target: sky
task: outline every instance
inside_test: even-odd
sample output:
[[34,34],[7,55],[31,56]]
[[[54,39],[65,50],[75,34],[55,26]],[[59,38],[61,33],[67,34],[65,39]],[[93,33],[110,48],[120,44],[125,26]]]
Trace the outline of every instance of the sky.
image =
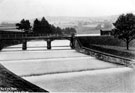
[[116,15],[120,14],[125,13],[135,12],[135,0],[0,0],[0,22],[3,21],[21,20],[22,18],[29,19],[46,16],[69,16],[86,17],[92,17],[103,16]]

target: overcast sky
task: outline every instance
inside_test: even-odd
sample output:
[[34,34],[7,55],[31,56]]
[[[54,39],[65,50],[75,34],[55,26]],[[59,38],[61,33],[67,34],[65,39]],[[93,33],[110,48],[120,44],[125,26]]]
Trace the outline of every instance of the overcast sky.
[[45,16],[82,16],[80,17],[84,16],[91,17],[98,16],[115,15],[123,13],[131,12],[135,12],[135,0],[0,0],[0,23],[1,21],[14,20],[21,20],[22,18],[26,18],[28,19]]

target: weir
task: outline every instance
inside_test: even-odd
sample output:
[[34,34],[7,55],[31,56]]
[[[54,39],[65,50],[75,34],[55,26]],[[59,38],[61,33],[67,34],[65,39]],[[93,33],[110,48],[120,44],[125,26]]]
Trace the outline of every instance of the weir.
[[[26,38],[26,36],[22,42],[19,38],[17,39],[21,41],[21,44],[19,45],[14,46],[14,48],[22,46],[21,47],[25,50],[30,50],[27,48],[31,45],[30,44],[33,46],[37,46],[41,44],[43,47],[41,48],[47,47],[47,49],[43,49],[46,51],[40,50],[32,51],[36,49],[34,49],[30,51],[24,51],[22,52],[21,50],[16,52],[16,48],[15,51],[7,51],[9,50],[5,48],[1,51],[0,58],[0,63],[6,67],[8,69],[19,76],[38,86],[51,92],[84,92],[96,92],[100,91],[107,92],[135,92],[134,78],[135,76],[134,69],[130,68],[130,64],[128,64],[128,60],[112,55],[107,54],[84,47],[80,44],[77,36],[73,37],[63,37],[45,36],[39,37],[35,36],[37,37],[32,37]],[[60,49],[53,49],[57,47],[53,47],[55,41],[58,46],[59,46],[63,45],[68,41],[64,41],[62,40],[66,40],[70,41],[70,46],[66,47],[66,50],[65,47],[60,47]],[[126,63],[124,65],[116,64],[115,61],[122,63]],[[37,43],[33,44],[32,40],[45,40],[43,41],[34,41]],[[44,46],[44,41],[47,42]],[[57,40],[61,40],[62,41],[57,41]],[[69,41],[68,44],[69,46]]]
[[[0,56],[0,63],[6,67],[8,69],[22,78],[38,86],[51,92],[95,92],[99,91],[108,92],[124,92],[122,91],[129,92],[134,92],[134,82],[130,80],[134,80],[134,74],[132,69],[124,66],[124,65],[115,64],[101,60],[99,60],[94,57],[80,53],[75,50],[71,49],[70,46],[66,47],[54,47],[57,46],[65,46],[69,45],[70,42],[67,40],[54,40],[51,44],[53,49],[49,50],[45,49],[44,46],[47,47],[47,44],[44,43],[44,40],[40,41],[28,41],[27,44],[28,48],[27,51],[22,51],[21,48],[18,52],[16,48],[22,46],[21,44],[13,46],[9,46],[15,48],[7,49],[5,48],[1,51]],[[29,48],[35,46],[43,46],[39,48],[41,49],[33,48]],[[133,88],[132,90],[130,89]]]

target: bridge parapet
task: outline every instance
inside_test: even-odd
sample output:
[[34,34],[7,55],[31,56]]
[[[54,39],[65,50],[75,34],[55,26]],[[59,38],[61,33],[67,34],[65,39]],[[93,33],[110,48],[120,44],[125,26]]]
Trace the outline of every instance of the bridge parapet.
[[50,35],[48,34],[44,34],[30,33],[8,33],[10,34],[6,33],[0,33],[0,39],[3,40],[14,40],[27,39],[27,40],[32,39],[50,39],[48,38],[57,39],[64,39],[62,38],[67,39],[71,38],[71,35],[65,35],[67,36],[61,35],[54,35],[56,34],[52,35],[54,34]]
[[[52,34],[48,34],[34,33],[30,33],[18,32],[14,32],[0,31],[0,50],[6,46],[4,45],[9,46],[7,45],[12,45],[12,42],[14,45],[14,41],[19,41],[16,43],[18,44],[18,42],[20,43],[22,43],[22,50],[27,50],[27,41],[34,40],[45,40],[47,43],[47,49],[51,49],[51,42],[54,40],[64,40],[62,39],[70,40],[70,46],[73,50],[74,46],[74,36],[70,35],[64,35]],[[9,43],[11,44],[8,44]]]

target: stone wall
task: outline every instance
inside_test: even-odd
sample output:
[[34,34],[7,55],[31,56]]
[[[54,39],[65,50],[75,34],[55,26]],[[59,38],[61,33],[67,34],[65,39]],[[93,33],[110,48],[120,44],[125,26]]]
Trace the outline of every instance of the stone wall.
[[78,52],[86,54],[96,58],[100,60],[103,60],[104,61],[113,63],[123,65],[130,67],[133,67],[133,62],[134,64],[133,60],[124,58],[117,56],[105,53],[91,49],[84,47],[83,47],[79,41],[79,40],[76,39],[75,42],[75,48],[77,52],[78,50]]

